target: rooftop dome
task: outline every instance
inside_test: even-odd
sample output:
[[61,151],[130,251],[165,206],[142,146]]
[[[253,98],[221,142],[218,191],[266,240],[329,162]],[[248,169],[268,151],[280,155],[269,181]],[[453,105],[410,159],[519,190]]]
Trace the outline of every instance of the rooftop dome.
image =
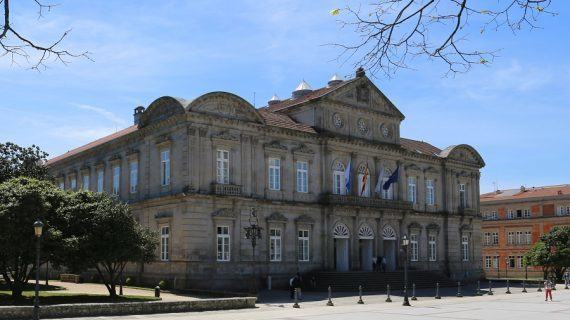
[[268,105],[271,105],[281,102],[281,101],[277,95],[275,93],[268,102]]
[[339,75],[335,73],[332,77],[328,82],[328,86],[330,87],[340,83],[344,81],[343,80]]
[[292,93],[293,98],[297,98],[302,96],[308,93],[312,92],[312,89],[308,83],[303,80],[302,81],[296,88]]

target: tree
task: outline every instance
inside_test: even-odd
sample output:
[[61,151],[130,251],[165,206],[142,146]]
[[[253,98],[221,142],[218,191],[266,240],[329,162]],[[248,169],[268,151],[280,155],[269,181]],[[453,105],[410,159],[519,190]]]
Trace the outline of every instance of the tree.
[[38,146],[33,145],[30,147],[22,147],[10,142],[5,143],[0,143],[0,183],[4,182],[12,178],[23,176],[34,178],[41,180],[47,180],[51,179],[45,164],[48,154],[40,149]]
[[400,68],[409,68],[412,60],[420,55],[443,63],[447,68],[447,74],[468,71],[474,65],[486,65],[492,62],[496,55],[497,50],[479,49],[472,47],[468,40],[473,38],[473,32],[485,35],[488,30],[499,30],[504,28],[515,33],[525,27],[536,28],[538,20],[543,14],[556,15],[546,9],[551,5],[551,0],[509,0],[487,1],[465,0],[379,0],[363,8],[348,7],[344,9],[332,9],[331,14],[336,16],[344,13],[346,17],[340,21],[342,27],[352,28],[360,38],[354,44],[332,44],[342,49],[339,58],[348,60],[354,58],[355,66],[362,66],[373,74],[381,72],[390,77]]
[[64,221],[58,215],[58,210],[65,201],[65,193],[57,188],[51,182],[21,177],[12,179],[0,184],[0,273],[12,292],[12,296],[15,300],[21,297],[23,287],[36,267],[35,263],[36,251],[36,239],[34,235],[33,223],[39,218],[44,224],[44,230],[42,236],[42,256],[56,256],[61,253],[60,248],[62,241],[61,227]]
[[[58,47],[71,30],[66,31],[56,40],[47,45],[41,45],[27,37],[15,28],[12,20],[13,16],[10,5],[10,0],[0,0],[1,12],[3,11],[3,23],[0,27],[0,57],[10,57],[12,64],[19,64],[18,60],[22,59],[29,63],[32,69],[46,68],[46,63],[50,60],[58,61],[64,64],[69,63],[68,59],[81,57],[90,59],[89,52],[75,53]],[[42,18],[44,13],[52,10],[57,5],[53,4],[47,4],[40,0],[29,0],[35,2],[38,8],[38,18]],[[30,51],[34,51],[37,55],[33,57],[30,56]]]
[[158,238],[156,234],[138,224],[133,217],[128,204],[122,203],[113,196],[103,193],[95,193],[87,191],[81,191],[73,194],[70,202],[62,210],[62,214],[68,219],[68,225],[64,233],[65,241],[64,248],[66,265],[76,272],[92,268],[96,270],[107,288],[111,297],[117,297],[116,286],[125,267],[128,262],[149,262],[155,259],[155,253],[158,243]]
[[545,278],[552,273],[553,273],[559,281],[570,264],[570,226],[554,226],[549,233],[543,234],[535,244],[525,255],[525,259],[528,263],[528,265],[538,266],[542,267]]

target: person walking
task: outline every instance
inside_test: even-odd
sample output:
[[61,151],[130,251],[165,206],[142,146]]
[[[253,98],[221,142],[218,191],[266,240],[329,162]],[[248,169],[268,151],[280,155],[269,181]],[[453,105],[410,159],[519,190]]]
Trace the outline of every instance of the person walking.
[[295,279],[293,282],[294,290],[296,290],[298,294],[298,299],[301,300],[302,300],[302,294],[301,290],[302,284],[302,278],[300,274],[298,273],[297,273],[294,279]]
[[296,276],[293,276],[293,277],[289,279],[290,298],[293,299],[294,299],[294,295],[295,287],[294,288],[295,280]]
[[545,301],[548,301],[549,296],[550,297],[550,301],[552,301],[552,286],[553,288],[552,282],[548,279],[547,278],[544,282],[545,297]]
[[382,268],[382,272],[386,272],[387,263],[386,258],[385,256],[382,256],[381,264]]

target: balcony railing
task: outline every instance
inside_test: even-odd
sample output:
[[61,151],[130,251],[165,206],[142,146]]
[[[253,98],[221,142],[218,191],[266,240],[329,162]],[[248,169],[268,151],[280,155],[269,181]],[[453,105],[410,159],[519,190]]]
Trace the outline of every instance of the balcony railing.
[[375,198],[332,194],[326,194],[321,197],[321,202],[327,204],[334,204],[349,205],[369,207],[411,210],[413,205],[410,202],[397,200],[390,200]]
[[240,185],[224,184],[213,184],[212,186],[212,190],[216,195],[233,196],[241,196],[242,194],[242,186]]
[[458,209],[458,213],[468,215],[476,215],[476,211],[472,208],[470,208],[459,206]]

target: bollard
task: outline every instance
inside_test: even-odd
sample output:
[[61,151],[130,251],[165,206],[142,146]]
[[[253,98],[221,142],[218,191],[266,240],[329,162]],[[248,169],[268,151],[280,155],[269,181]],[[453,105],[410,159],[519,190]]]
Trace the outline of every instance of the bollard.
[[436,283],[436,292],[435,299],[441,299],[441,297],[439,293],[439,283]]
[[476,295],[479,296],[483,295],[482,294],[480,287],[480,282],[478,279],[477,284]]
[[333,302],[332,301],[332,290],[330,284],[328,287],[328,301],[326,305],[329,306],[334,306]]
[[538,287],[537,292],[542,292],[541,281],[538,281]]
[[388,283],[387,288],[387,299],[384,301],[388,302],[392,302],[391,298],[390,297],[390,286]]
[[417,300],[417,298],[415,294],[416,288],[416,287],[415,283],[412,283],[412,295],[411,300],[415,300],[413,301]]
[[568,282],[569,282],[566,278],[565,280],[565,288],[564,289],[568,290],[569,288]]
[[511,294],[510,288],[510,284],[509,279],[506,280],[507,284],[507,291],[504,293],[508,294]]
[[457,282],[458,286],[458,290],[456,296],[459,297],[463,297],[463,296],[461,292],[461,282],[459,281]]
[[267,287],[268,291],[271,291],[272,289],[272,278],[269,274],[269,276],[267,276]]
[[489,290],[488,295],[492,295],[494,294],[492,290],[492,282],[493,281],[489,280]]
[[294,301],[293,308],[300,308],[299,304],[298,303],[298,288],[295,288],[294,291]]
[[527,293],[526,286],[526,282],[524,279],[522,283],[523,285],[522,293],[523,291],[523,293]]
[[359,285],[359,299],[357,303],[360,304],[364,304],[364,303],[362,299],[362,287],[363,286]]
[[156,298],[160,297],[160,287],[158,286],[156,286],[154,292],[155,297],[158,297]]

